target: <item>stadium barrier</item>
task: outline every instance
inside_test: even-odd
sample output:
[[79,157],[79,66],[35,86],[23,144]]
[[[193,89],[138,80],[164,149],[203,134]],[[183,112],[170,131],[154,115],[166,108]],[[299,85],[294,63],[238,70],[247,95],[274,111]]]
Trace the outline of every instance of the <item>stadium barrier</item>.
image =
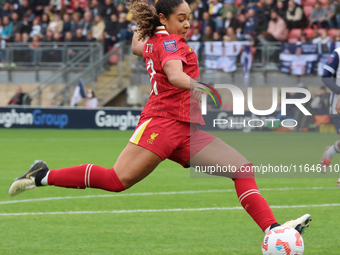
[[[52,108],[36,107],[0,107],[0,128],[27,128],[58,129],[117,129],[122,130],[133,129],[137,126],[140,116],[142,108],[121,108],[111,107],[91,109],[59,107]],[[210,110],[207,115],[204,115],[206,126],[199,128],[203,130],[238,131],[250,132],[251,131],[270,130],[282,125],[288,127],[292,125],[288,120],[280,119],[280,112],[275,112],[268,116],[257,116],[246,110],[243,116],[233,116],[233,111],[215,110]]]

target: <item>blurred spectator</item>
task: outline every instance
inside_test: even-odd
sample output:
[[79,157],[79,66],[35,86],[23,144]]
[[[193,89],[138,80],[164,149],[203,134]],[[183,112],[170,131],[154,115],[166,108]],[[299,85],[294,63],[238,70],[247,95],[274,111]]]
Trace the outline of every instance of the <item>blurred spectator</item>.
[[54,42],[54,35],[52,30],[49,30],[45,33],[47,34],[43,37],[42,42]]
[[54,34],[54,38],[55,42],[62,42],[63,40],[62,41],[63,37],[62,39],[62,34],[59,32],[55,32]]
[[118,4],[117,9],[117,14],[119,18],[123,13],[126,14],[126,10],[123,3],[119,3],[121,4]]
[[68,32],[71,31],[71,26],[70,15],[66,13],[63,16],[63,27],[62,34],[65,35],[67,31]]
[[297,45],[295,51],[295,56],[293,56],[293,57],[290,68],[290,73],[293,75],[298,75],[300,76],[305,74],[305,73],[307,62],[304,56],[302,56],[302,52],[301,45]]
[[321,86],[318,93],[314,98],[311,103],[311,107],[312,107],[316,115],[321,115],[328,114],[329,112],[329,101],[330,95],[327,91],[325,86]]
[[72,42],[73,36],[71,32],[69,31],[65,33],[65,36],[64,41],[67,42]]
[[86,108],[97,108],[99,105],[98,100],[95,95],[94,91],[90,89],[89,91],[88,89],[88,92],[86,96],[86,100],[87,98],[85,105]]
[[210,26],[206,26],[205,29],[205,33],[203,37],[202,36],[202,41],[205,42],[209,41],[213,41],[213,31],[211,27]]
[[33,24],[31,33],[29,34],[31,38],[32,37],[35,35],[40,35],[41,33],[41,31],[40,20],[37,18],[33,20]]
[[271,10],[275,8],[275,5],[274,0],[266,0],[264,6],[262,7],[262,11],[265,16],[266,19],[269,20],[270,20],[271,16]]
[[228,27],[227,30],[226,35],[223,36],[223,41],[226,42],[238,41],[238,39],[236,35],[235,31],[232,27]]
[[22,92],[22,88],[21,86],[17,86],[15,92],[15,94],[11,99],[8,104],[9,105],[25,105],[30,104],[30,98],[28,94]]
[[233,12],[229,11],[228,11],[226,15],[226,17],[223,22],[224,26],[223,25],[223,30],[227,30],[228,27],[232,27],[235,31],[239,26],[237,19],[233,17]]
[[30,35],[27,33],[23,33],[22,36],[22,42],[24,43],[28,43],[30,38]]
[[211,0],[211,2],[209,6],[209,13],[211,17],[211,18],[215,23],[216,25],[215,30],[219,31],[222,27],[223,18],[222,17],[220,13],[220,11],[223,7],[222,3],[221,3],[217,0]]
[[237,37],[241,40],[245,39],[243,37],[244,30],[246,19],[244,14],[241,14],[239,17],[239,26],[236,30]]
[[248,19],[246,21],[243,32],[245,40],[246,39],[248,39],[250,37],[254,30],[255,25],[257,22],[259,17],[255,16],[255,10],[251,9],[249,9],[247,15],[248,15]]
[[118,39],[117,35],[119,31],[118,30],[118,18],[116,14],[112,14],[110,18],[111,18],[109,22],[107,24],[104,31],[105,40],[104,43],[104,53],[108,52],[109,51],[109,47],[111,47],[120,40]]
[[294,0],[289,0],[288,3],[288,8],[286,17],[287,23],[287,28],[290,30],[294,28],[300,28],[301,26],[300,22],[301,23],[303,19],[303,13],[302,8],[295,3]]
[[81,14],[77,12],[76,12],[72,14],[71,29],[72,30],[70,30],[73,35],[75,35],[78,28],[82,28],[83,24],[83,22],[81,20]]
[[38,48],[40,43],[40,39],[38,35],[34,35],[32,39],[32,42],[29,47],[32,49],[34,49]]
[[93,24],[92,15],[90,11],[86,11],[84,14],[84,19],[82,27],[83,35],[85,36],[87,33],[87,31],[92,29]]
[[5,16],[9,16],[10,17],[13,11],[14,10],[10,10],[14,7],[8,2],[5,2],[2,8],[2,11],[0,8],[1,13],[1,17],[4,18]]
[[42,15],[44,11],[44,7],[49,5],[50,0],[32,0],[31,5],[35,15],[40,16]]
[[331,39],[327,34],[327,30],[325,29],[323,30],[321,30],[320,35],[319,37],[313,39],[312,42],[313,44],[317,44],[322,43],[320,44],[325,44],[331,41]]
[[101,16],[97,15],[94,20],[93,27],[92,26],[93,37],[97,39],[98,41],[99,39],[99,38],[103,33],[105,29],[105,25],[104,21],[103,21]]
[[75,12],[81,13],[80,14],[82,18],[84,14],[84,9],[80,6],[80,2],[78,1],[73,1],[73,8],[72,8],[74,11]]
[[193,33],[194,34],[190,37],[190,41],[195,42],[200,42],[202,38],[202,36],[200,32],[200,29],[197,27],[195,27]]
[[4,16],[2,20],[3,22],[3,29],[1,35],[2,39],[6,40],[7,42],[10,38],[12,33],[12,28],[13,24],[14,23],[10,22],[9,16]]
[[62,20],[61,20],[59,15],[58,14],[54,14],[53,19],[54,20],[50,22],[47,27],[47,30],[51,30],[53,33],[57,32],[61,33],[63,31],[63,27],[64,25]]
[[201,21],[202,23],[202,34],[204,37],[205,33],[205,29],[207,26],[211,27],[212,30],[215,31],[215,23],[214,21],[210,19],[210,16],[208,12],[204,12],[203,15],[203,20]]
[[63,21],[61,20],[59,15],[58,14],[54,14],[53,19],[54,20],[50,22],[47,28],[47,30],[51,30],[53,33],[57,32],[61,33],[63,30]]
[[101,11],[101,15],[105,21],[110,19],[110,17],[112,14],[116,14],[117,12],[117,10],[115,6],[113,5],[112,0],[105,0],[105,3]]
[[200,24],[198,19],[193,19],[192,22],[191,26],[188,31],[187,34],[187,38],[189,38],[193,35],[195,27],[196,28],[201,29],[202,27],[202,25]]
[[[261,34],[267,30],[268,26],[268,21],[266,19],[265,20],[261,14],[258,18],[258,21],[254,28],[254,30],[253,34],[256,39],[257,39],[257,37],[261,35]],[[258,40],[255,41],[258,42]]]
[[53,16],[54,16],[49,5],[45,6],[44,7],[44,13],[48,15],[50,20],[53,20]]
[[280,42],[286,41],[288,36],[288,32],[286,26],[286,24],[283,19],[279,16],[275,10],[271,10],[271,20],[269,21],[267,31],[263,32],[261,37],[259,37],[262,43],[266,43],[260,38],[264,37],[265,41],[269,42],[282,41]]
[[276,10],[279,16],[285,20],[286,20],[286,14],[287,10],[283,2],[283,0],[278,0],[276,6]]
[[50,17],[46,14],[43,14],[41,20],[41,25],[40,23],[41,29],[41,34],[46,34],[47,29],[50,21],[49,18]]
[[91,9],[91,13],[94,18],[95,17],[98,15],[100,15],[101,11],[101,8],[99,4],[98,0],[92,0],[90,11]]
[[202,7],[201,8],[196,0],[192,5],[192,11],[193,19],[202,20],[203,16],[203,13],[204,11]]
[[233,4],[234,1],[232,0],[224,0],[224,4],[222,9],[220,10],[220,14],[224,20],[225,18],[226,20],[228,12],[232,12],[234,18],[236,16],[237,12],[237,10]]
[[223,7],[222,3],[221,3],[217,0],[211,0],[209,7],[209,13],[212,18],[216,18],[216,17],[220,16],[220,11]]
[[93,37],[92,30],[87,30],[87,34],[85,40],[87,42],[94,42],[97,40]]
[[82,30],[83,29],[79,28],[76,30],[75,36],[73,38],[73,42],[85,42],[85,38],[86,39],[84,35],[83,37]]
[[223,39],[221,35],[218,31],[215,31],[213,34],[213,41],[223,41]]
[[18,43],[22,42],[22,37],[20,33],[16,33],[14,36],[13,42]]
[[321,7],[321,6],[320,2],[316,1],[315,4],[315,6],[309,18],[309,25],[311,28],[314,24],[319,28],[326,28],[328,25],[327,18],[327,14],[325,9]]
[[308,43],[309,41],[309,39],[306,33],[304,32],[303,31],[299,39],[300,44],[301,43]]
[[26,13],[27,13],[28,9],[30,9],[30,7],[29,0],[22,0],[21,4],[17,10],[17,11],[19,15],[19,16],[21,20]]
[[30,34],[32,29],[32,24],[30,20],[30,16],[29,14],[25,14],[23,19],[21,28],[20,33],[26,33]]
[[21,29],[22,23],[19,19],[19,17],[18,13],[14,12],[12,14],[12,21],[13,23],[12,28],[12,32],[11,36],[13,36],[17,33],[20,33]]
[[324,2],[324,7],[326,14],[326,21],[328,22],[329,28],[334,28],[335,26],[335,6],[332,4],[331,4],[329,0],[328,0]]
[[126,15],[125,13],[121,13],[119,16],[117,30],[119,31],[117,36],[118,36],[119,41],[129,40],[132,39],[132,31],[128,31],[129,29],[130,22],[126,20]]

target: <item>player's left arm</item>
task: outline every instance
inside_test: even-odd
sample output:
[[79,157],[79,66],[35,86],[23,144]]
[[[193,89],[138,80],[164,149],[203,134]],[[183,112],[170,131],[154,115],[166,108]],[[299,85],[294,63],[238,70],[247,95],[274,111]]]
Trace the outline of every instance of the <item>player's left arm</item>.
[[143,41],[138,40],[139,35],[137,30],[136,32],[135,30],[135,32],[132,39],[132,52],[133,54],[138,56],[143,57],[143,50],[145,42],[145,40]]

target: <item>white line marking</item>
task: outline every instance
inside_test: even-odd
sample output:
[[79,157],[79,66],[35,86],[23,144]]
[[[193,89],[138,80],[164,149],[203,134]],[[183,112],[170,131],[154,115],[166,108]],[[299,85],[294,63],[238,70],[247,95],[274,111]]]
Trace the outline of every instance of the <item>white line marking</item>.
[[[164,192],[160,192],[138,193],[128,193],[116,194],[118,193],[103,195],[96,195],[76,196],[56,197],[52,197],[32,199],[19,200],[5,201],[0,201],[0,205],[5,204],[10,204],[28,202],[33,202],[46,201],[55,200],[78,199],[94,198],[107,197],[114,197],[137,196],[141,196],[164,195],[187,194],[210,193],[218,193],[235,192],[235,189],[230,189],[226,190],[209,190],[187,191],[182,191]],[[306,187],[304,188],[264,188],[259,191],[280,191],[301,190],[319,190],[338,189],[335,187]]]
[[[37,215],[54,215],[77,214],[101,214],[108,213],[112,214],[129,213],[137,213],[160,212],[178,212],[197,211],[201,211],[224,210],[243,210],[243,207],[210,207],[206,208],[184,208],[162,209],[147,209],[125,210],[102,211],[79,211],[57,212],[36,212],[14,213],[0,213],[0,216],[16,216]],[[322,207],[336,207],[340,206],[340,204],[315,204],[313,205],[291,205],[275,206],[271,206],[272,209],[291,208],[299,208]]]

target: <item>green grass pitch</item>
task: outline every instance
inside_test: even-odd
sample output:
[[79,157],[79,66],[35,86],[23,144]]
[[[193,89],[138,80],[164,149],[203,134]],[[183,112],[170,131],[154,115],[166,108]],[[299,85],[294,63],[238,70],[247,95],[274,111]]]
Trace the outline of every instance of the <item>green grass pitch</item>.
[[[7,191],[14,178],[23,174],[35,159],[44,159],[52,169],[88,163],[112,167],[119,154],[127,143],[132,131],[56,130],[8,130],[0,129],[0,254],[184,254],[235,254],[242,255],[261,254],[261,243],[264,235],[260,229],[244,210],[158,211],[135,212],[139,210],[185,209],[218,207],[240,207],[231,179],[221,178],[190,178],[190,171],[168,160],[164,161],[150,176],[130,189],[120,194],[132,194],[128,196],[115,196],[116,194],[94,189],[78,190],[48,187],[22,193],[15,197],[9,197]],[[261,192],[271,206],[289,206],[272,210],[280,223],[310,213],[314,221],[303,236],[306,255],[340,254],[340,206],[332,206],[310,207],[309,205],[335,204],[340,202],[340,189],[335,188],[337,179],[269,179],[261,178],[256,180],[260,189],[268,189]],[[274,164],[313,164],[317,163],[325,146],[334,143],[338,136],[332,134],[306,133],[230,132],[220,132],[216,134],[247,157],[253,164],[269,163]],[[71,212],[84,212],[77,214],[43,214],[47,212]],[[13,215],[13,213],[37,213],[43,213],[30,215]],[[334,158],[334,163],[340,162],[340,156]],[[131,210],[124,213],[111,213],[122,210]],[[289,207],[294,205],[307,205],[297,208]],[[323,187],[319,189],[309,189],[312,187]],[[278,190],[281,188],[291,188],[286,190]],[[196,191],[191,193],[180,191]],[[41,198],[53,198],[45,200]]]

